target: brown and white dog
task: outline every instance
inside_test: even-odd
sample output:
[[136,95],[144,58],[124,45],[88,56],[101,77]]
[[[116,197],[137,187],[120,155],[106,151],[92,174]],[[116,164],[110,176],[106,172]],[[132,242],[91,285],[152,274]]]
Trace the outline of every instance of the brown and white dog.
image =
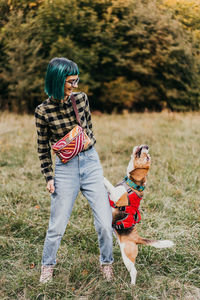
[[123,260],[126,267],[130,273],[131,279],[131,284],[135,285],[137,272],[135,266],[135,260],[137,256],[138,252],[138,244],[148,245],[153,246],[156,248],[164,248],[171,247],[175,244],[171,241],[167,240],[151,240],[140,237],[137,232],[135,224],[137,221],[128,228],[126,221],[128,216],[129,219],[134,216],[130,214],[131,208],[135,213],[134,209],[134,201],[130,204],[130,192],[139,199],[142,199],[143,195],[143,191],[146,185],[147,175],[150,167],[151,159],[149,153],[149,148],[145,145],[133,147],[133,152],[127,168],[127,176],[123,182],[115,187],[104,177],[104,183],[109,194],[110,200],[114,204],[112,208],[113,218],[113,225],[120,247],[122,255]]

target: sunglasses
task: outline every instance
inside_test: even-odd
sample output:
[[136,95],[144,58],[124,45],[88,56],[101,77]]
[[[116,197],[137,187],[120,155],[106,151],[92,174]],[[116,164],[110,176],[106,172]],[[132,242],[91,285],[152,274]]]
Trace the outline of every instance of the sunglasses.
[[73,80],[66,81],[66,83],[68,83],[73,87],[74,87],[78,84],[80,79],[79,80],[79,76],[77,79]]

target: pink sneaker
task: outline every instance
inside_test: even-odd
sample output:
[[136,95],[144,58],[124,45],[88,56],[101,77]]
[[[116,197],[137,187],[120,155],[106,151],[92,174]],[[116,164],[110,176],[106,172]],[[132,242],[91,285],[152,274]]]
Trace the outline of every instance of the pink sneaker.
[[113,277],[114,279],[113,268],[111,264],[107,264],[109,265],[101,265],[100,269],[103,275],[103,276],[106,280],[107,281],[109,282],[112,281]]
[[41,267],[41,270],[40,283],[46,283],[52,281],[53,274],[53,270],[54,266],[53,265],[45,266],[45,265]]

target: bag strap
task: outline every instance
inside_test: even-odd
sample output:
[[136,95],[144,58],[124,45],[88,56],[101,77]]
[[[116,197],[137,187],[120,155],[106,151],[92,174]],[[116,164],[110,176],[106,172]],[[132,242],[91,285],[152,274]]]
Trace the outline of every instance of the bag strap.
[[80,117],[77,109],[76,102],[74,95],[72,93],[71,98],[72,105],[76,116],[76,118],[80,126],[82,127],[81,124]]

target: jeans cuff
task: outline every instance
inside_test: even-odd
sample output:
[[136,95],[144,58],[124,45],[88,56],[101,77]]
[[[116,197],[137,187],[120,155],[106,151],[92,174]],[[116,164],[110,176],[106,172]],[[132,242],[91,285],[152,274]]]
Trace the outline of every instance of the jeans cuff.
[[101,262],[100,260],[100,264],[101,266],[104,265],[110,265],[114,262],[114,258],[112,261],[108,262]]

